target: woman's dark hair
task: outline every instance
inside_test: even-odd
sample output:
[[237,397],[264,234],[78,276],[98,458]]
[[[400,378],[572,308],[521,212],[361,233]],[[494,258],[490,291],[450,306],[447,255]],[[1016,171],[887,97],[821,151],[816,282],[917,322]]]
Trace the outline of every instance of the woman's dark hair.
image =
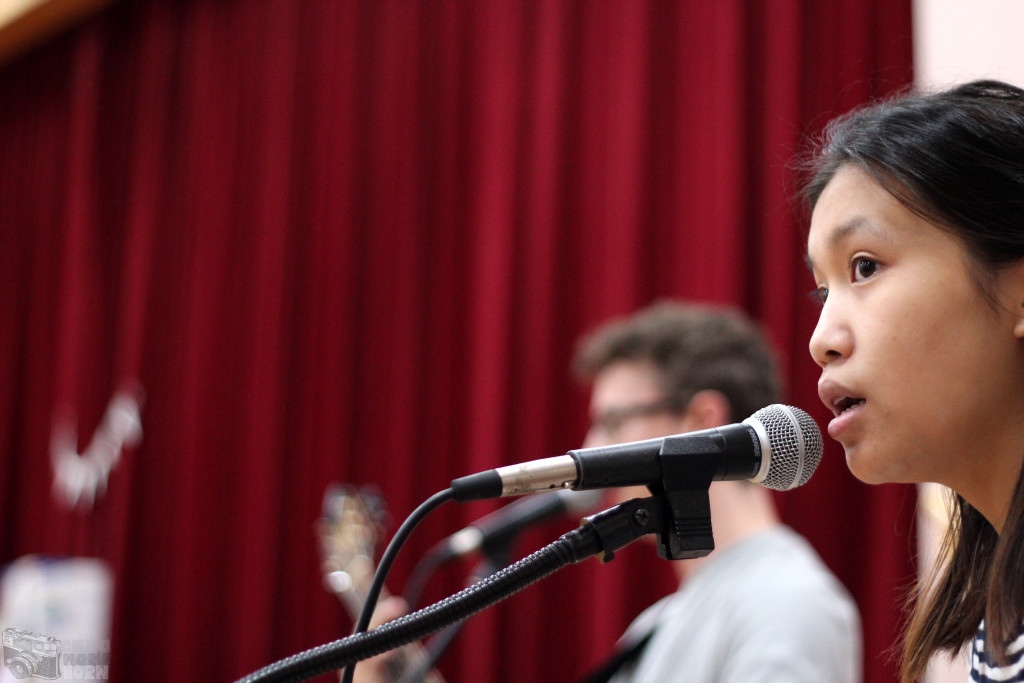
[[[1024,260],[1024,90],[999,81],[983,80],[933,94],[905,94],[840,117],[829,124],[807,167],[813,174],[802,195],[810,210],[837,171],[848,164],[863,169],[904,206],[960,239],[971,256],[974,276],[991,303],[993,277],[1004,267]],[[958,494],[940,557],[946,559],[916,592],[903,655],[902,678],[905,683],[923,676],[930,656],[937,651],[958,652],[970,641],[983,617],[986,625],[987,646],[997,661],[1005,663],[1007,645],[1017,637],[1024,619],[1024,478],[1019,477],[1001,534],[972,506]]]

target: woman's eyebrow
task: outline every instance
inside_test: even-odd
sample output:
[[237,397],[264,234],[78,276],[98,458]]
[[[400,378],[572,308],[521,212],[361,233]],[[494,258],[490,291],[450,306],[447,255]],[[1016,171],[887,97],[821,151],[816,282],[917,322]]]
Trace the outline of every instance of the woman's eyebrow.
[[[859,215],[835,226],[827,235],[825,241],[826,248],[833,249],[850,238],[850,236],[860,232],[867,232],[877,239],[887,242],[892,242],[891,236],[886,232],[882,230],[865,216]],[[813,272],[814,266],[809,254],[805,253],[804,260],[809,269]]]

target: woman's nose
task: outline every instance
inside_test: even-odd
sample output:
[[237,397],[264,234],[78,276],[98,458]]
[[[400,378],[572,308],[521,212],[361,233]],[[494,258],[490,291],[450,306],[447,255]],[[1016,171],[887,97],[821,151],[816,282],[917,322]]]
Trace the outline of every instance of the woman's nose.
[[852,351],[853,343],[852,333],[844,322],[837,302],[829,301],[823,307],[816,326],[810,338],[809,349],[813,360],[823,368],[836,360],[848,357]]

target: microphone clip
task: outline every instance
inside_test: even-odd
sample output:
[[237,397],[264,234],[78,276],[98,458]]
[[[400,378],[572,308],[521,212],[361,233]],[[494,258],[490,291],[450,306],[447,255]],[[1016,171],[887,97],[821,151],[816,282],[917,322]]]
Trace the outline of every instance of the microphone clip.
[[665,503],[659,495],[645,498],[636,498],[625,501],[598,513],[585,517],[581,521],[581,527],[588,528],[596,542],[596,547],[591,550],[591,554],[606,563],[614,559],[615,552],[643,536],[652,533],[660,533],[666,520],[664,515]]
[[[714,548],[711,532],[710,511],[706,487],[703,491],[693,490],[673,494],[657,493],[649,497],[630,499],[598,513],[582,518],[581,525],[589,530],[594,546],[589,552],[605,563],[613,560],[616,551],[647,534],[655,534],[659,540],[659,556],[668,559],[689,559],[706,555]],[[682,510],[677,519],[677,510]]]
[[652,493],[664,500],[665,510],[665,521],[658,533],[658,552],[660,557],[673,560],[698,558],[708,555],[715,547],[712,527],[709,494],[709,488],[722,459],[713,453],[718,446],[710,438],[703,444],[692,438],[686,439],[665,439],[659,456],[661,465],[662,480],[659,486],[648,486]]

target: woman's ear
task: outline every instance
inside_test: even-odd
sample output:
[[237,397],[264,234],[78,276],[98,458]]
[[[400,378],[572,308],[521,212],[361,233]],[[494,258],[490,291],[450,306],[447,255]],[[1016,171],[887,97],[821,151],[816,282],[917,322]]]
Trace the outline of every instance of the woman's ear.
[[701,390],[694,395],[687,406],[684,417],[689,431],[721,427],[731,422],[731,404],[724,394],[716,390]]
[[1024,339],[1024,259],[1019,263],[1011,268],[1012,285],[1015,287],[1014,292],[1015,297],[1014,324],[1014,335],[1019,339]]

